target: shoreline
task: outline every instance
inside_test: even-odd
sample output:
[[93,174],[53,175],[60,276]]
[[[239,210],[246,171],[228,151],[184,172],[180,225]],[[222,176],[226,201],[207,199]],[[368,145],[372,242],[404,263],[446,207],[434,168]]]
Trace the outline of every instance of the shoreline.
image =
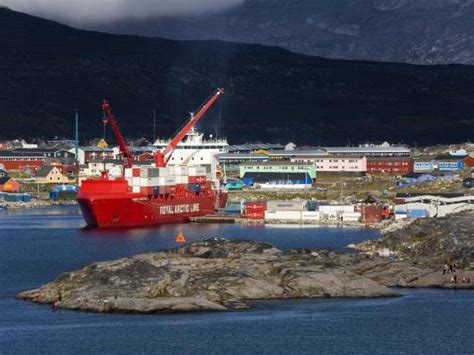
[[4,201],[0,202],[0,210],[19,210],[24,209],[41,208],[45,208],[59,206],[71,206],[78,205],[77,201],[73,200],[60,201],[48,200],[42,200],[34,199],[29,202],[8,202]]

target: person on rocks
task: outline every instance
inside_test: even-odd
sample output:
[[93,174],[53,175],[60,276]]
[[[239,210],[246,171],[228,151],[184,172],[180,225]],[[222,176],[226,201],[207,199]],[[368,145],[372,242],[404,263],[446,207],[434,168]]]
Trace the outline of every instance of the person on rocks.
[[443,275],[447,274],[449,269],[447,264],[446,263],[443,267],[442,273]]

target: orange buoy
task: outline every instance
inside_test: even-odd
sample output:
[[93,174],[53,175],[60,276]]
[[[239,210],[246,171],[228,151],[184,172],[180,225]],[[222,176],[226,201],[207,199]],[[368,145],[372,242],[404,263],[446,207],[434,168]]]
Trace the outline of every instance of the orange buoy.
[[176,237],[176,242],[181,244],[186,243],[186,240],[184,235],[182,235],[184,234],[180,232]]

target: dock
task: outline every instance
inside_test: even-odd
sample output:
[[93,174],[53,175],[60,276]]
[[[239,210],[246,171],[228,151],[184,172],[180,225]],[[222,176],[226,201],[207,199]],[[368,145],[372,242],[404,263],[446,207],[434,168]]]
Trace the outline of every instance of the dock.
[[190,217],[190,221],[193,223],[228,223],[226,224],[242,223],[246,220],[239,215],[228,215],[216,214],[214,215],[210,215],[195,217]]

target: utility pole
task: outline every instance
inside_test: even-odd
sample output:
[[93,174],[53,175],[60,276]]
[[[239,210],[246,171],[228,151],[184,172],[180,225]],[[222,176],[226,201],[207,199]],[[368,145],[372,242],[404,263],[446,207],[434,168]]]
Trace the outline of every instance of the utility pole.
[[77,162],[79,162],[79,155],[78,151],[79,145],[79,115],[77,110],[76,109],[75,116],[75,157]]
[[153,144],[156,140],[156,111],[154,108],[153,113]]

